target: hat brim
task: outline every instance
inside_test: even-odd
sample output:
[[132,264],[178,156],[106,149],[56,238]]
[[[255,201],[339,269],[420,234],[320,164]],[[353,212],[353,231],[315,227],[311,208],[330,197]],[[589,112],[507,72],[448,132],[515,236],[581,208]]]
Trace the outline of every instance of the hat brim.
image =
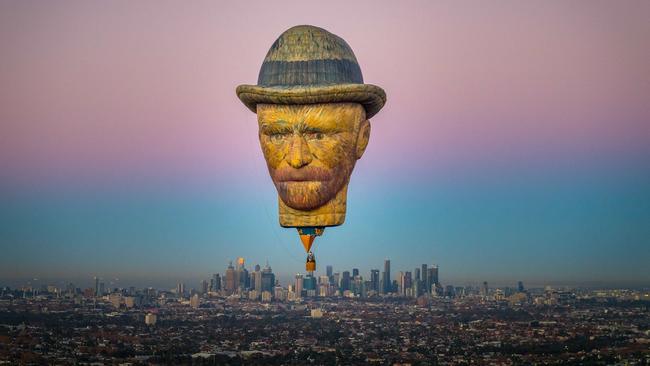
[[240,100],[252,111],[256,113],[257,109],[257,104],[312,104],[323,103],[354,102],[362,104],[366,111],[366,118],[370,118],[380,111],[386,101],[386,95],[383,89],[377,86],[370,84],[354,84],[315,85],[282,87],[278,86],[269,87],[254,85],[241,85],[237,87],[236,92]]

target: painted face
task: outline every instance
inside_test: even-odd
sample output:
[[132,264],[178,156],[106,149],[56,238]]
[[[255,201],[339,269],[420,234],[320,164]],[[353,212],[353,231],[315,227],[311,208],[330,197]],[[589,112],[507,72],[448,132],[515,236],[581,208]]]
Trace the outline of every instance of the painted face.
[[370,124],[365,118],[365,109],[359,103],[328,103],[326,104],[292,105],[258,104],[257,109],[260,142],[270,174],[280,197],[287,206],[299,210],[313,210],[331,201],[348,181],[356,161],[363,154],[369,138]]

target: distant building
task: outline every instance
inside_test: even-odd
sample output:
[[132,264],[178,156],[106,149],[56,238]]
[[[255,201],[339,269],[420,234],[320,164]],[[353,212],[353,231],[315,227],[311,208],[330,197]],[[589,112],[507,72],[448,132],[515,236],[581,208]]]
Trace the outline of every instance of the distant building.
[[225,290],[227,294],[232,294],[237,288],[238,282],[236,278],[236,275],[235,270],[232,264],[232,262],[230,262],[225,275]]
[[311,312],[311,317],[314,318],[322,318],[323,314],[322,310],[319,308],[315,309],[312,309]]
[[428,268],[427,264],[422,264],[421,267],[421,274],[422,288],[424,292],[429,293],[430,291],[430,283],[428,277]]
[[382,292],[385,293],[391,293],[392,291],[392,284],[390,272],[390,260],[386,259],[384,263],[384,270],[382,278],[383,286],[384,287]]
[[147,313],[145,316],[145,324],[148,325],[152,326],[156,324],[157,320],[157,315],[154,313]]
[[342,274],[341,280],[339,286],[339,287],[341,291],[345,291],[350,289],[350,272],[348,271],[343,271]]
[[198,308],[200,304],[200,298],[198,294],[194,294],[190,299],[190,306],[193,308]]
[[295,279],[295,294],[296,298],[300,298],[302,297],[303,287],[303,278],[302,274],[296,274]]
[[380,289],[379,287],[380,283],[379,276],[379,270],[377,269],[373,269],[371,270],[370,283],[370,290],[374,291],[378,293]]

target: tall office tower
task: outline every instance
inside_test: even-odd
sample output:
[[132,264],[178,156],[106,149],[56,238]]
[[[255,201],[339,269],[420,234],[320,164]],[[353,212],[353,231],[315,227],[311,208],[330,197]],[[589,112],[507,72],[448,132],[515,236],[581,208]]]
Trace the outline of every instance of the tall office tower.
[[524,292],[525,290],[524,286],[522,281],[518,281],[518,292]]
[[95,276],[94,278],[95,286],[95,293],[94,291],[95,296],[99,296],[99,278]]
[[243,267],[241,267],[236,271],[237,275],[238,283],[237,287],[240,289],[248,289],[250,286],[250,277],[247,269]]
[[316,290],[316,279],[313,275],[309,274],[308,274],[304,277],[303,282],[303,289],[306,291],[312,290]]
[[213,285],[212,290],[216,292],[221,290],[221,278],[220,274],[216,273],[217,274],[213,274],[213,281],[214,281]]
[[379,270],[377,269],[373,269],[371,270],[370,283],[370,290],[377,292],[379,292],[380,288],[379,287],[380,283],[379,276]]
[[348,271],[343,271],[342,273],[341,282],[339,286],[339,287],[341,291],[342,292],[350,289],[350,272]]
[[357,295],[364,295],[361,297],[365,297],[365,292],[366,290],[364,284],[363,277],[359,275],[353,277],[353,286],[352,284],[354,294]]
[[296,297],[302,297],[303,287],[303,278],[302,274],[296,274],[295,279],[295,289]]
[[399,291],[400,295],[405,296],[410,295],[412,290],[412,275],[410,271],[402,272],[400,270],[399,275]]
[[235,270],[232,264],[232,262],[230,262],[225,275],[225,289],[228,294],[231,294],[236,290],[238,283]]
[[488,296],[489,289],[488,286],[488,282],[486,281],[484,281],[481,290],[481,295],[484,296]]
[[99,296],[103,296],[105,292],[105,286],[104,282],[100,282],[99,287]]
[[185,287],[184,283],[180,282],[177,285],[176,292],[178,297],[183,297],[185,293]]
[[355,268],[353,268],[352,273],[352,277],[355,278],[353,277],[359,276],[359,269]]
[[326,273],[327,277],[331,278],[333,274],[333,269],[332,265],[327,265],[326,268]]
[[429,287],[433,287],[433,285],[438,285],[439,283],[439,270],[438,266],[434,264],[431,268],[428,269],[428,281]]
[[202,294],[207,294],[208,292],[208,282],[206,280],[202,280],[201,282],[201,286]]
[[267,261],[266,267],[261,271],[261,275],[260,279],[261,283],[261,291],[265,291],[272,292],[274,287],[275,287],[275,276],[273,273],[271,268]]
[[414,280],[417,281],[421,281],[420,270],[420,268],[415,268],[414,275],[415,273],[415,277]]
[[422,264],[421,267],[421,271],[422,289],[424,293],[429,293],[430,291],[430,284],[428,281],[428,273],[427,264]]
[[384,286],[383,293],[391,293],[392,291],[392,284],[390,272],[390,260],[386,259],[384,264],[383,281]]
[[254,268],[254,270],[255,272],[260,271],[261,271],[261,268],[259,264],[256,264]]
[[251,280],[254,280],[250,283],[250,287],[261,293],[262,289],[262,272],[259,266],[259,265],[255,267],[255,271],[251,274]]
[[404,273],[403,271],[399,271],[397,276],[398,280],[398,294],[403,296],[405,288],[404,287],[404,282],[405,278]]
[[329,276],[325,276],[321,275],[318,279],[318,284],[321,285],[328,285],[330,281],[330,280]]

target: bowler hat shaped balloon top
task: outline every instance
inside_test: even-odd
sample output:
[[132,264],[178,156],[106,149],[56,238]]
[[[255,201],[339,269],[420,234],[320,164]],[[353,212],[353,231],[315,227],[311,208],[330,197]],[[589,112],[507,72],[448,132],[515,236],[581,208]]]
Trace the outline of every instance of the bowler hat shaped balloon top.
[[367,118],[374,116],[386,103],[386,95],[383,89],[377,86],[363,83],[363,78],[360,67],[350,46],[341,38],[321,28],[308,25],[294,26],[282,33],[269,50],[263,62],[259,75],[257,85],[241,85],[237,87],[236,92],[240,100],[255,113],[257,104],[304,104],[350,102],[356,102],[364,106]]

